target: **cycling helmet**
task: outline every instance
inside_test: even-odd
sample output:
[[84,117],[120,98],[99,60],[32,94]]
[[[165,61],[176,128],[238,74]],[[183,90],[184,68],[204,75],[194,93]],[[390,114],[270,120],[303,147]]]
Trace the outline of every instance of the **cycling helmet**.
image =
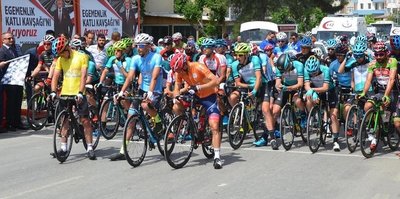
[[201,46],[202,43],[205,38],[206,40],[206,37],[200,37],[197,42],[197,45],[200,46]]
[[174,33],[172,36],[172,38],[175,42],[177,40],[181,40],[182,38],[182,34],[179,32]]
[[151,44],[153,42],[153,38],[149,35],[145,33],[141,33],[137,35],[136,36],[134,40],[136,44]]
[[374,34],[371,34],[367,36],[367,41],[370,42],[376,43],[377,41],[377,40]]
[[400,35],[395,35],[391,38],[390,42],[392,49],[396,50],[400,50]]
[[346,54],[349,50],[347,45],[340,43],[336,46],[335,51],[335,53],[342,54]]
[[213,39],[211,38],[207,38],[205,39],[204,39],[201,45],[201,47],[215,47],[216,43],[217,42]]
[[168,62],[172,62],[171,61],[175,54],[171,54],[167,59]]
[[246,43],[240,43],[236,45],[234,49],[234,52],[237,53],[249,53],[251,51],[251,47]]
[[56,38],[52,44],[52,53],[56,56],[58,56],[69,44],[68,40],[64,37],[58,37],[57,40]]
[[345,42],[347,42],[349,40],[347,35],[341,35],[340,37],[340,41]]
[[71,47],[75,49],[79,49],[82,45],[82,41],[79,39],[72,39],[70,45]]
[[375,43],[373,47],[373,51],[376,52],[386,52],[387,50],[387,48],[384,42],[380,41],[376,43]]
[[164,44],[166,45],[170,45],[174,42],[173,41],[171,36],[165,36],[164,39]]
[[184,65],[187,61],[187,55],[186,55],[182,53],[178,53],[176,54],[172,57],[172,58],[170,62],[171,70],[172,68],[173,72],[175,72],[179,69],[183,69]]
[[110,46],[106,49],[106,53],[108,57],[110,57],[114,56],[115,52],[114,54],[114,48],[112,44],[111,46]]
[[164,39],[162,38],[160,38],[157,43],[159,46],[163,45],[164,43]]
[[131,47],[133,45],[133,41],[132,38],[124,38],[120,40],[125,44],[126,47]]
[[317,47],[315,48],[314,48],[310,51],[313,52],[317,57],[321,58],[323,56],[323,52],[322,52],[321,48]]
[[227,47],[227,42],[223,39],[217,39],[216,41],[216,45],[222,47],[223,46]]
[[53,42],[55,39],[56,38],[52,35],[46,35],[44,36],[42,41],[45,42]]
[[274,49],[274,46],[270,44],[269,44],[264,47],[264,51],[269,51]]
[[318,58],[315,56],[313,55],[311,56],[306,60],[305,65],[305,70],[310,74],[315,74],[315,73],[319,72],[320,68],[320,62]]
[[358,43],[358,42],[365,43],[367,42],[367,36],[365,35],[358,35],[355,42]]
[[326,47],[329,48],[336,48],[337,42],[337,40],[335,39],[329,39],[327,42]]
[[310,47],[310,49],[312,45],[312,41],[311,37],[306,36],[302,38],[300,42],[301,42],[301,47]]
[[284,53],[280,55],[276,62],[276,66],[279,71],[282,72],[286,72],[292,70],[292,60],[291,62],[289,54]]
[[363,55],[367,49],[367,46],[365,42],[357,42],[354,46],[352,50],[354,55]]
[[126,48],[126,46],[124,42],[122,41],[118,41],[113,44],[114,51],[117,50],[125,50]]
[[252,54],[257,54],[259,51],[260,50],[258,46],[256,45],[258,44],[253,43],[249,44],[251,45],[251,50]]
[[304,36],[309,37],[311,38],[312,36],[312,32],[308,31],[306,32],[305,32]]
[[286,42],[287,38],[287,34],[283,32],[279,32],[276,34],[276,38],[279,42],[281,40],[285,40]]

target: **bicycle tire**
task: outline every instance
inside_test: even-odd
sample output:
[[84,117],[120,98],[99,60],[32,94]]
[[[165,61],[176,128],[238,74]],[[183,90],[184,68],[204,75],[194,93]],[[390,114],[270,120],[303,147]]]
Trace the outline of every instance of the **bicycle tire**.
[[[100,116],[99,120],[100,120],[99,128],[101,133],[105,139],[109,140],[115,137],[116,134],[118,130],[120,121],[120,113],[117,106],[114,105],[113,100],[111,97],[110,99],[104,100],[101,106],[99,114]],[[108,120],[109,115],[110,116],[112,121],[111,125],[108,121],[103,121],[102,122],[102,118],[106,118],[106,120]],[[107,122],[111,126],[107,127]],[[110,114],[109,110],[110,111],[112,112]],[[102,124],[105,122],[105,125]]]
[[318,106],[313,106],[309,113],[309,115],[307,121],[307,143],[311,152],[313,153],[317,152],[321,144],[321,136],[322,124],[322,120],[319,108]]
[[165,141],[164,141],[166,129],[168,128],[168,124],[170,124],[172,120],[174,115],[173,114],[172,110],[169,108],[164,108],[161,112],[161,114],[160,114],[163,126],[163,130],[161,133],[157,134],[157,147],[161,155],[163,156],[165,155],[164,150],[165,147],[164,146]]
[[396,128],[395,129],[393,122],[393,118],[389,124],[391,124],[390,125],[388,129],[387,136],[388,144],[389,148],[393,151],[396,151],[398,149],[400,142],[400,135]]
[[281,139],[282,145],[285,149],[286,151],[290,150],[294,142],[295,133],[294,124],[294,117],[292,109],[290,105],[288,104],[286,104],[281,111],[280,120],[279,124],[280,124]]
[[[320,115],[321,117],[319,118],[322,118],[322,123],[320,137],[320,145],[321,145],[325,146],[326,142],[326,140],[328,132],[328,128],[330,128],[330,132],[332,132],[331,126],[330,123],[330,113],[329,113],[327,105],[325,104],[322,109],[323,109],[322,115],[321,113]],[[326,114],[326,119],[325,117]]]
[[256,103],[256,106],[254,110],[254,121],[252,123],[253,133],[255,140],[256,140],[260,139],[261,135],[257,134],[257,130],[261,127],[262,129],[263,125],[262,114],[261,105],[260,103]]
[[[125,124],[123,131],[123,148],[125,156],[127,161],[131,166],[136,167],[140,165],[143,161],[146,155],[147,149],[147,144],[148,136],[145,123],[142,118],[137,115],[131,115]],[[131,136],[128,138],[128,129],[134,130]]]
[[[176,169],[182,168],[185,164],[186,165],[190,158],[194,147],[194,135],[192,132],[187,115],[182,115],[175,117],[169,125],[165,134],[164,142],[165,141],[164,147],[165,157],[169,165]],[[183,152],[177,152],[179,148]]]
[[[55,125],[53,136],[53,145],[54,155],[59,162],[61,163],[65,162],[68,157],[70,153],[72,148],[73,138],[73,128],[68,128],[67,145],[67,150],[65,155],[63,156],[62,157],[59,153],[58,155],[58,150],[61,149],[61,142],[58,141],[58,138],[62,139],[61,138],[61,130],[65,120],[68,120],[69,115],[67,111],[65,110],[63,111],[61,111],[56,120]],[[60,144],[60,146],[57,145]]]
[[[206,120],[206,125],[205,123],[206,129],[204,135],[204,139],[202,143],[202,149],[203,153],[207,159],[210,159],[214,157],[214,151],[212,147],[212,137],[213,135],[211,129],[209,125],[208,120]],[[220,131],[221,135],[223,134]]]
[[92,136],[93,142],[92,147],[94,151],[96,149],[98,145],[100,140],[101,134],[99,130],[99,127],[98,122],[94,122],[92,119],[96,113],[96,108],[94,107],[89,107],[89,117],[92,128],[93,134],[92,132]]
[[[239,148],[242,144],[247,133],[248,129],[246,128],[246,124],[247,122],[245,117],[241,118],[241,114],[243,110],[243,104],[239,103],[232,108],[232,109],[229,116],[227,129],[228,139],[230,146],[235,150]],[[237,124],[233,124],[237,122],[239,123]],[[242,123],[241,125],[239,124]]]
[[[376,146],[378,146],[379,141],[379,131],[380,126],[376,125],[379,129],[374,129],[370,131],[370,124],[373,128],[375,125],[375,121],[374,118],[377,113],[374,109],[370,109],[365,113],[362,121],[361,124],[360,135],[361,133],[360,140],[360,148],[362,153],[364,157],[369,158],[373,156],[375,152],[377,147],[373,148],[372,150],[370,146],[371,144],[371,140],[369,140],[369,137],[368,132],[378,132],[375,135],[376,142]],[[379,123],[379,118],[378,121]]]
[[[48,103],[49,103],[41,91],[38,93],[33,95],[29,101],[28,103],[27,110],[27,121],[31,129],[36,131],[41,129],[47,124],[49,116]],[[39,114],[40,115],[37,119],[35,114]]]
[[[345,131],[345,135],[347,147],[350,153],[352,153],[356,150],[359,140],[358,136],[359,134],[359,117],[358,115],[359,109],[357,105],[352,105],[349,110],[347,116],[346,114]],[[354,121],[354,119],[355,117],[356,121]]]

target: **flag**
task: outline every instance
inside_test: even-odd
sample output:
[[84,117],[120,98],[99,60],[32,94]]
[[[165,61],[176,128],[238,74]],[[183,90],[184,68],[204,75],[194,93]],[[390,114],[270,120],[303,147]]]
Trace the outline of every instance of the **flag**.
[[28,54],[27,54],[8,61],[6,61],[10,63],[4,76],[1,80],[1,84],[6,85],[15,85],[24,86],[25,82],[25,78],[26,74],[29,64],[30,55]]

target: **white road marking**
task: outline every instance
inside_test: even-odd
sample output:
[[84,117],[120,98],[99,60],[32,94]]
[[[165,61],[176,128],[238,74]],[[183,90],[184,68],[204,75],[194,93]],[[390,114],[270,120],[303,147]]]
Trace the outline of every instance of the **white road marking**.
[[18,193],[18,194],[7,196],[1,199],[5,199],[18,197],[31,193],[35,192],[52,187],[57,186],[61,184],[67,183],[73,181],[83,178],[85,176],[78,176],[63,180],[53,183],[45,185],[44,186],[32,189]]
[[222,187],[228,185],[224,183],[221,184],[219,184],[218,187]]

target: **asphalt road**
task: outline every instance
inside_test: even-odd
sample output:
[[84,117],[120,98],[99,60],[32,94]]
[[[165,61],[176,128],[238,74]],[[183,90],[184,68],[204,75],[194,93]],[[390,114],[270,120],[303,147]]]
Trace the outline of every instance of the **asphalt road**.
[[83,147],[81,143],[74,145],[70,156],[65,163],[61,164],[49,155],[52,149],[52,127],[48,127],[40,132],[24,131],[0,134],[0,198],[140,198],[208,198],[310,198],[372,198],[377,199],[400,198],[400,160],[386,147],[379,146],[377,155],[370,159],[365,159],[359,150],[352,154],[347,151],[344,140],[341,139],[342,152],[333,152],[331,139],[325,147],[313,155],[298,137],[296,146],[289,151],[285,151],[282,146],[279,151],[273,151],[270,146],[257,148],[251,145],[252,138],[246,139],[244,144],[239,150],[232,150],[229,146],[225,134],[221,153],[224,164],[223,170],[213,170],[212,160],[206,160],[200,149],[197,149],[187,165],[181,169],[175,170],[170,167],[157,150],[148,151],[146,158],[140,167],[132,168],[126,161],[110,162],[107,157],[118,151],[121,144],[121,135],[109,141],[102,139],[96,152],[98,157],[97,161],[91,161],[85,156]]

